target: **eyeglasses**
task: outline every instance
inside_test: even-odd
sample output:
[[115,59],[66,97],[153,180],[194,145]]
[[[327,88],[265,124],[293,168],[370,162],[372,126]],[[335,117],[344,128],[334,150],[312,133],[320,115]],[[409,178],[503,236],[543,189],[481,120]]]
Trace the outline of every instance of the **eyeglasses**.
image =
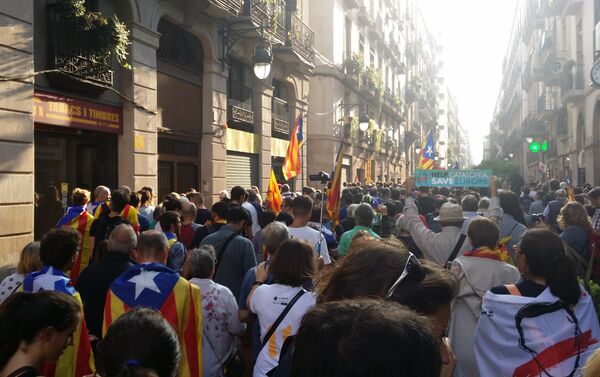
[[389,289],[386,294],[386,298],[390,298],[394,293],[396,289],[412,272],[416,270],[416,265],[420,266],[420,262],[415,255],[409,252],[409,257],[406,262],[404,269],[399,277],[392,285]]

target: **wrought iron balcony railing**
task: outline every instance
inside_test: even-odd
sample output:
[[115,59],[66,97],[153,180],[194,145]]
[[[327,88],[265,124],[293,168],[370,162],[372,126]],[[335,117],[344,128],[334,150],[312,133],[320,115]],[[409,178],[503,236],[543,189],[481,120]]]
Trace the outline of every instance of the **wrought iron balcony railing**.
[[295,12],[289,12],[289,18],[288,45],[299,55],[310,63],[314,65],[315,57],[314,44],[315,36],[314,32],[301,20]]
[[254,114],[252,110],[253,103],[252,100],[252,89],[238,83],[230,82],[229,85],[228,111],[229,119],[240,123],[253,124],[254,122]]
[[286,23],[286,5],[284,0],[244,0],[244,15],[250,17],[255,25],[267,26],[271,33],[278,38],[282,42],[286,40],[286,34],[287,30]]
[[273,98],[272,119],[272,132],[281,136],[288,137],[290,133],[289,118],[289,114],[286,101],[279,98],[275,97]]
[[51,4],[47,6],[48,15],[48,67],[81,79],[104,86],[113,86],[113,72],[110,59],[101,59],[98,54],[88,43],[86,34],[82,32],[78,32],[76,25],[72,20],[65,19]]

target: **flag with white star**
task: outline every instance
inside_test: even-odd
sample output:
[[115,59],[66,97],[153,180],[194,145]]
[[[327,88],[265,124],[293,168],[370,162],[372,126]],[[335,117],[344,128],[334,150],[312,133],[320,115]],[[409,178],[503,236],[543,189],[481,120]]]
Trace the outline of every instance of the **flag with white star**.
[[433,134],[431,130],[430,130],[427,136],[422,145],[420,153],[418,165],[417,169],[423,169],[427,170],[435,168],[435,146],[433,138]]
[[182,352],[178,377],[199,377],[202,373],[202,320],[201,297],[199,288],[191,284],[176,272],[159,263],[146,263],[131,267],[115,280],[111,285],[106,297],[104,312],[103,335],[106,334],[107,328],[123,314],[135,307],[146,307],[159,311],[177,332]]
[[23,291],[32,293],[40,291],[58,291],[72,296],[76,290],[72,287],[70,278],[60,270],[51,266],[43,266],[43,268],[39,271],[28,274],[24,277],[23,286]]

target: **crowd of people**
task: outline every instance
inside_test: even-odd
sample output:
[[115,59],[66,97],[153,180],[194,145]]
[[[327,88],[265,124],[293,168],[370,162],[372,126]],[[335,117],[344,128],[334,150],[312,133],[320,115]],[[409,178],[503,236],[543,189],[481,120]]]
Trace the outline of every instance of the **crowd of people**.
[[515,376],[600,376],[600,328],[591,286],[600,279],[600,187],[575,187],[557,180],[518,188],[492,177],[488,189],[417,187],[411,176],[402,184],[344,184],[339,215],[326,211],[327,193],[307,187],[296,193],[287,185],[281,185],[281,212],[273,212],[257,187],[222,190],[217,201],[207,209],[199,192],[173,193],[157,202],[150,186],[135,192],[125,185],[113,190],[101,185],[92,192],[78,188],[72,192],[67,209],[41,214],[35,225],[45,236],[23,248],[16,271],[0,283],[0,377],[66,376],[137,377],[291,376],[295,377],[388,376],[460,377]]

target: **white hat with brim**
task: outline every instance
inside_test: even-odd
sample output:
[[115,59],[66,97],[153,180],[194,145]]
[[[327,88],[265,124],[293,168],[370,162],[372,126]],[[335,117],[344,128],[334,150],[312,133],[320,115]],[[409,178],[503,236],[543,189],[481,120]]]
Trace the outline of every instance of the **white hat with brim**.
[[468,220],[468,218],[464,217],[461,205],[453,203],[448,202],[444,203],[440,209],[438,216],[434,218],[434,221],[439,222],[457,222],[461,221]]

